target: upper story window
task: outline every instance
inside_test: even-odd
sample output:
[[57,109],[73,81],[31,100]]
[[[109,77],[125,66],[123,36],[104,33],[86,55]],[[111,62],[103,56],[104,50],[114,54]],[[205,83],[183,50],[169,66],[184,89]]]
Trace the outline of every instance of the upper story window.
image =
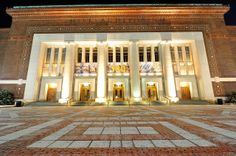
[[143,47],[139,47],[139,62],[144,62],[144,48]]
[[59,48],[55,48],[54,57],[54,59],[53,64],[57,64],[58,60],[59,52]]
[[183,61],[183,58],[182,47],[177,47],[178,51],[178,53],[179,61]]
[[88,63],[89,63],[90,55],[90,48],[85,48],[85,62]]
[[93,48],[93,62],[96,63],[97,61],[97,48],[95,48],[97,47]]
[[151,51],[151,47],[147,47],[147,61],[150,62],[152,61]]
[[124,62],[128,62],[128,47],[123,47],[123,60]]
[[65,62],[66,52],[66,48],[63,48],[62,51],[62,58],[61,63],[64,64]]
[[116,62],[121,62],[121,55],[120,57],[121,54],[120,47],[116,47],[115,50],[116,48]]
[[66,54],[66,48],[65,48],[58,46],[59,47],[51,48],[53,47],[47,48],[47,50],[45,56],[45,62],[44,62],[42,75],[45,76],[53,76],[53,77],[62,75],[64,71],[64,67]]
[[[174,73],[177,75],[194,75],[194,66],[193,64],[191,50],[189,45],[187,44],[180,44],[176,45],[175,44],[172,48],[171,46],[171,55],[173,64]],[[176,59],[175,57],[176,55]]]
[[51,53],[52,48],[51,50],[51,48],[47,48],[47,51],[45,63],[48,64],[50,63]]
[[77,63],[81,63],[82,61],[82,48],[78,48],[77,62]]
[[191,61],[190,51],[189,47],[185,47],[186,57],[186,61]]
[[175,54],[174,47],[170,47],[171,56],[172,62],[176,62]]
[[114,48],[110,47],[108,49],[108,62],[113,62],[113,49]]
[[155,62],[159,62],[159,51],[158,47],[154,47],[154,50]]

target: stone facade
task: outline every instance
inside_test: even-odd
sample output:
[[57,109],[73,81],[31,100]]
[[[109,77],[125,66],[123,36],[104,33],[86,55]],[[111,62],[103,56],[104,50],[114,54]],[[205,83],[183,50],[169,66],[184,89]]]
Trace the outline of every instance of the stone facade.
[[[226,92],[235,90],[236,66],[236,56],[234,55],[236,48],[236,28],[225,26],[223,14],[227,12],[229,8],[224,6],[189,6],[185,7],[181,6],[172,7],[150,6],[142,6],[137,7],[75,7],[53,8],[18,8],[8,9],[7,12],[13,17],[11,29],[0,30],[0,46],[4,48],[0,48],[0,88],[4,88],[9,89],[15,93],[19,98],[23,98],[24,85],[16,83],[19,79],[26,80],[31,50],[32,41],[34,34],[49,33],[100,33],[104,32],[108,33],[115,32],[192,32],[203,32],[205,44],[215,97],[224,96]],[[9,80],[6,85],[2,80]],[[222,78],[227,79],[222,81]],[[230,77],[230,82],[227,81]]]

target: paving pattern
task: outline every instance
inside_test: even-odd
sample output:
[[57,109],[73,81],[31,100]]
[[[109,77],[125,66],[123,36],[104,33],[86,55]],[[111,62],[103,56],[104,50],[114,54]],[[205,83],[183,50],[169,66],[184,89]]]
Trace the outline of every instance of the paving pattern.
[[115,106],[111,107],[99,106],[66,107],[62,106],[40,107],[1,108],[0,115],[0,155],[91,155],[236,155],[236,107],[231,105],[218,106],[214,105],[188,105],[184,106]]

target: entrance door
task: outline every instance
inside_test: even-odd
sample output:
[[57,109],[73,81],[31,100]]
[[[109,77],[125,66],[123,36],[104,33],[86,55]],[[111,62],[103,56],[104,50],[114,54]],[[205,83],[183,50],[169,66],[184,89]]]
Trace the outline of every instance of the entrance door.
[[51,102],[55,102],[56,100],[56,98],[57,88],[53,88],[49,86],[47,92],[47,101]]
[[124,101],[124,88],[123,84],[119,85],[115,84],[113,88],[113,101]]
[[147,84],[147,91],[146,89],[147,98],[152,101],[154,101],[158,100],[157,91],[156,85],[155,84],[149,85],[151,84]]
[[182,100],[190,100],[191,98],[190,90],[188,85],[186,86],[181,87],[181,90]]
[[87,85],[86,83],[86,85],[84,84],[81,85],[80,94],[80,101],[88,101],[90,98],[90,84]]

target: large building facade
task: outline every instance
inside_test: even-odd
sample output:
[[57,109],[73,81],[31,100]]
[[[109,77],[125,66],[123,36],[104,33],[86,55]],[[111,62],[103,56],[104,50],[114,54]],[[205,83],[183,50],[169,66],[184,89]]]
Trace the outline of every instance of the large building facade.
[[63,103],[71,99],[75,101],[95,101],[101,103],[109,101],[138,101],[147,100],[156,101],[203,100],[213,101],[219,97],[224,97],[226,93],[236,90],[236,58],[235,54],[236,46],[236,28],[225,26],[223,15],[228,11],[228,7],[219,5],[191,6],[169,6],[147,5],[138,6],[132,5],[120,6],[79,6],[37,7],[18,7],[6,10],[13,17],[12,28],[1,30],[0,81],[0,89],[9,89],[19,98],[29,101],[58,101]]

